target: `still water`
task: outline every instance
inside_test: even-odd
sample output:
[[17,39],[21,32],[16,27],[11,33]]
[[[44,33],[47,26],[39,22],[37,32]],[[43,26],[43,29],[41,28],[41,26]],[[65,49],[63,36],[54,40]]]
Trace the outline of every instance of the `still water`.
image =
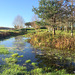
[[[32,63],[33,62],[36,62],[38,67],[52,67],[60,69],[62,68],[68,70],[66,71],[71,72],[75,71],[75,51],[71,51],[67,50],[68,51],[64,50],[59,50],[48,48],[42,48],[45,50],[36,49],[29,43],[24,40],[30,39],[31,38],[26,38],[22,36],[15,36],[17,37],[13,37],[2,41],[0,41],[0,45],[4,45],[8,50],[14,52],[14,53],[18,53],[19,55],[23,55],[23,57],[22,58],[18,58],[18,62],[15,64],[24,65],[25,62],[25,61],[30,59]],[[6,62],[2,61],[2,58],[8,57],[12,54],[7,54],[9,55],[0,55],[0,65],[5,64],[5,63]],[[24,66],[26,66],[29,68],[27,69],[28,71],[32,69],[33,67],[31,65],[28,64]]]

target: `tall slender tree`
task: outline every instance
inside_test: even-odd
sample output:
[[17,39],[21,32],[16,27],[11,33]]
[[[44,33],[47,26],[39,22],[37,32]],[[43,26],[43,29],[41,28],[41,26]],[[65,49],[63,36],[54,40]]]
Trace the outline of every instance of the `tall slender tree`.
[[71,16],[69,21],[71,22],[71,36],[73,36],[73,26],[75,22],[75,5],[74,4],[75,0],[69,0],[70,3],[71,1]]
[[[70,12],[68,13],[65,12],[66,16],[68,17],[67,20],[68,21],[64,20],[67,22],[71,25],[71,36],[73,36],[73,26],[75,22],[75,0],[64,0],[66,1],[66,5],[65,5],[67,8],[67,12]],[[68,9],[69,9],[69,10],[68,11]]]

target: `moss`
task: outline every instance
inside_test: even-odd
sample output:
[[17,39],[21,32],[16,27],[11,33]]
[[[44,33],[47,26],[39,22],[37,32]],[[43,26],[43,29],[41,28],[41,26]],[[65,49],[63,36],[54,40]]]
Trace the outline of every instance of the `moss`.
[[31,63],[32,66],[36,66],[38,64],[34,62]]
[[29,60],[24,61],[27,63],[31,63],[31,62],[30,58]]
[[15,53],[10,56],[14,57],[18,57],[20,55],[17,53]]
[[23,57],[23,55],[19,55],[21,56],[18,56],[18,58]]
[[11,58],[7,58],[3,59],[7,62],[5,63],[16,63],[18,60],[16,58],[10,57]]
[[0,54],[9,54],[10,53],[7,48],[3,47],[5,46],[0,46]]
[[[46,72],[41,68],[38,68],[31,70],[31,74],[37,75],[69,75],[69,74],[67,74],[65,70],[64,69],[62,70],[58,70],[60,71],[55,70],[54,72]],[[73,75],[71,73],[70,75]]]
[[39,68],[31,70],[31,74],[36,75],[42,75],[43,74],[44,75],[44,72],[42,68]]
[[15,54],[10,55],[14,58],[18,57],[19,58],[24,56],[22,55],[17,54],[19,53],[13,53]]
[[12,65],[8,65],[8,67],[5,67],[4,71],[0,74],[1,75],[25,75],[25,72],[27,75],[26,67],[21,66],[14,64]]

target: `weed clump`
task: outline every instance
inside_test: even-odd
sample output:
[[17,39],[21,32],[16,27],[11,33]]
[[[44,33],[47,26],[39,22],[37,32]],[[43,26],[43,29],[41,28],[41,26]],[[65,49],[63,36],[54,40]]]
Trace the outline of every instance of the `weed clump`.
[[7,48],[3,47],[5,46],[0,46],[0,54],[9,54],[10,53]]
[[16,58],[10,57],[8,58],[3,59],[7,62],[5,63],[16,63],[18,60]]
[[26,67],[20,66],[21,65],[12,64],[14,65],[10,64],[9,64],[7,68],[6,66],[4,70],[1,74],[0,72],[0,75],[23,75],[27,74]]
[[31,62],[30,58],[29,60],[26,60],[26,63],[31,63]]
[[11,55],[12,57],[16,57],[20,55],[17,53]]

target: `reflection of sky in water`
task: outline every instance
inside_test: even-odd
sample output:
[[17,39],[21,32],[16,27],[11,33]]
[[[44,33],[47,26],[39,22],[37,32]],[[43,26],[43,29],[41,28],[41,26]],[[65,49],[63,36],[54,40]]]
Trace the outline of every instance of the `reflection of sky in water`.
[[[26,62],[25,61],[30,59],[32,62],[36,62],[35,53],[32,53],[33,48],[30,43],[24,41],[27,39],[31,39],[30,38],[26,38],[21,36],[17,36],[17,37],[10,38],[6,40],[1,41],[0,44],[1,45],[3,45],[8,48],[8,49],[14,51],[12,52],[16,52],[20,55],[24,55],[23,56],[22,58],[18,58],[19,61],[16,63],[22,65]],[[9,57],[6,55],[7,56],[1,55],[0,56],[0,64],[4,63],[2,62],[2,58]],[[10,55],[9,53],[8,55]],[[21,60],[21,61],[20,62],[20,60]]]
[[9,38],[11,39],[7,39],[0,42],[0,45],[4,45],[6,47],[12,47],[13,44],[11,43],[16,39],[12,38]]
[[[16,37],[8,39],[5,40],[0,42],[0,45],[4,45],[4,46],[9,48],[10,49],[20,50],[24,50],[25,47],[30,47],[28,46],[30,45],[26,42],[24,41],[27,39],[31,39],[29,38],[25,38],[21,36],[16,36]],[[25,45],[26,45],[27,46],[25,46]]]
[[[25,42],[25,39],[29,39],[21,36],[17,36],[17,37],[9,38],[9,39],[0,42],[0,45],[5,45],[5,47],[10,47],[7,49],[12,50],[15,53],[16,51],[19,55],[23,55],[23,57],[22,58],[18,58],[19,61],[16,63],[21,65],[25,64],[25,61],[30,59],[32,62],[37,62],[38,64],[40,64],[44,66],[44,65],[47,65],[49,68],[50,64],[53,64],[54,63],[54,64],[58,64],[58,65],[63,66],[63,65],[68,65],[67,67],[70,68],[68,67],[70,65],[71,68],[71,65],[75,66],[75,63],[74,62],[69,62],[70,61],[64,60],[64,62],[61,59],[58,59],[58,56],[57,59],[55,59],[56,58],[56,55],[54,54],[59,53],[60,56],[65,56],[65,58],[64,59],[67,57],[65,55],[63,55],[64,51],[62,52],[62,51],[58,50],[55,49],[55,50],[49,48],[49,50],[46,50],[44,47],[45,50],[44,51],[42,51],[38,49],[33,48],[33,46],[29,43],[28,42]],[[0,55],[0,64],[3,64],[2,60],[1,60],[2,58],[8,57],[10,54],[7,55]],[[29,69],[28,70],[30,70],[30,68],[32,68],[32,67],[29,67]],[[70,63],[73,63],[70,65]],[[50,54],[52,54],[50,55]],[[31,66],[29,65],[29,66]],[[10,48],[10,49],[9,48]],[[59,51],[60,51],[60,52]],[[66,52],[65,52],[66,53]],[[49,55],[48,54],[49,54]],[[61,55],[60,54],[61,54]],[[67,56],[68,56],[68,55]],[[28,66],[28,65],[27,65]]]

